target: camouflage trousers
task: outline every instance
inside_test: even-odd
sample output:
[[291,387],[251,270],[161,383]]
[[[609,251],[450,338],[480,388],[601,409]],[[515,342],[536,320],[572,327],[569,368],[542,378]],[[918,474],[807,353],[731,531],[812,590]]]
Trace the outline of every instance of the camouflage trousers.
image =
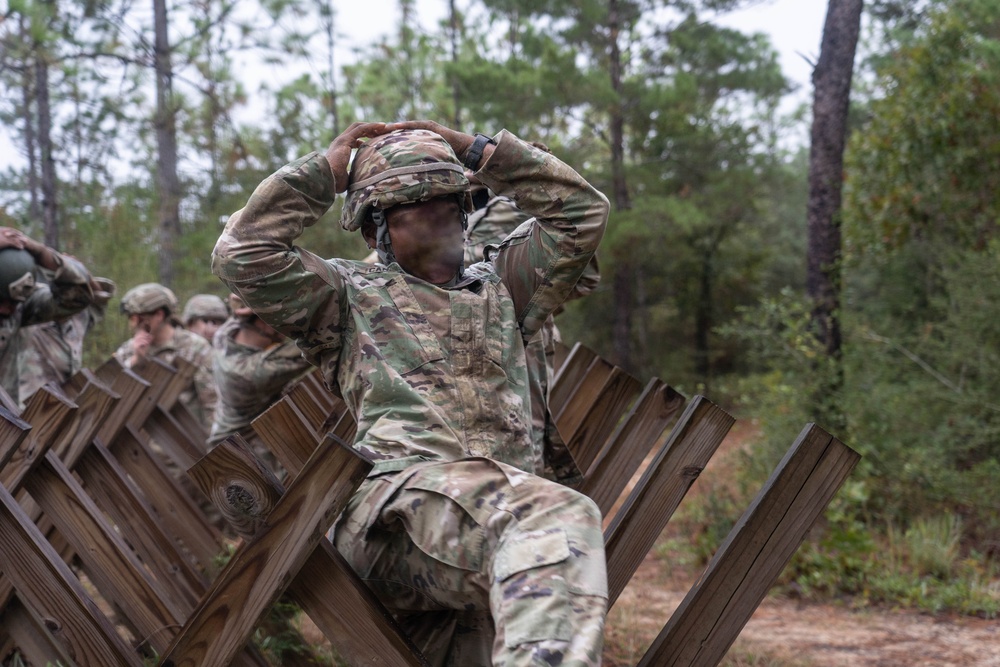
[[531,666],[592,667],[600,665],[607,600],[607,583],[600,512],[589,498],[564,486],[487,459],[417,464],[403,471],[367,480],[355,495],[332,533],[333,543],[409,633],[433,666],[527,667]]

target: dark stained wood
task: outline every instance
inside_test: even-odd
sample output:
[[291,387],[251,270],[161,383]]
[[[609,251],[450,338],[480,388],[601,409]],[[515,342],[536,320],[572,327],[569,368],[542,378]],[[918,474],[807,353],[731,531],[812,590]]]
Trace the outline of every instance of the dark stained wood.
[[653,545],[686,493],[721,443],[735,419],[702,396],[695,396],[673,430],[668,440],[646,470],[605,532],[606,555],[608,566],[609,607],[613,605],[643,559]]
[[[566,403],[558,412],[553,411],[552,415],[559,432],[564,441],[568,443],[576,437],[577,431],[588,415],[615,374],[620,371],[606,361],[598,357],[591,362],[584,375],[577,383]],[[582,471],[587,467],[578,465]]]
[[87,594],[79,581],[5,488],[0,487],[0,562],[4,563],[4,575],[12,581],[19,598],[37,613],[51,620],[59,635],[67,644],[66,652],[73,656],[76,664],[130,667],[142,665],[138,655],[124,642]]
[[0,643],[0,658],[7,656],[16,646],[28,664],[39,665],[51,665],[55,664],[70,665],[74,663],[68,651],[65,642],[56,640],[42,622],[34,618],[15,595],[0,614],[0,627],[10,635],[10,645]]
[[108,450],[127,474],[131,476],[158,517],[165,530],[184,545],[202,568],[208,570],[216,555],[221,552],[222,537],[219,531],[209,523],[200,509],[165,468],[160,458],[151,451],[147,436],[130,425],[121,431],[115,441],[108,446]]
[[667,430],[679,415],[686,399],[658,378],[652,378],[629,412],[622,420],[586,473],[579,490],[595,501],[604,516],[608,514],[626,486],[647,455],[665,439]]
[[573,347],[556,373],[550,388],[549,401],[549,410],[554,419],[560,413],[565,406],[597,356],[596,352],[577,342]]
[[312,427],[309,419],[297,407],[290,395],[286,395],[266,410],[251,422],[253,428],[274,455],[285,470],[291,475],[297,474],[314,451],[320,441]]
[[[425,664],[417,649],[400,630],[388,612],[325,538],[311,554],[287,590],[349,664],[392,667],[417,666]],[[232,522],[244,538],[251,539],[282,493],[280,486],[269,471],[237,437],[222,442],[189,472],[207,495],[233,502],[223,512]]]
[[43,456],[60,436],[64,427],[73,417],[77,406],[60,393],[47,385],[35,392],[29,399],[21,416],[22,420],[32,425],[31,431],[13,451],[0,454],[0,459],[6,462],[0,472],[0,484],[10,491],[19,488],[22,480],[30,471],[32,466]]
[[100,510],[51,450],[25,481],[25,487],[73,548],[88,576],[105,599],[123,612],[120,621],[128,624],[139,637],[146,638],[156,651],[163,651],[185,615],[184,610],[172,603],[156,581],[148,575],[142,565],[120,536],[105,520]]
[[293,579],[370,469],[370,465],[349,447],[327,438],[317,449],[270,514],[266,523],[247,544],[237,551],[164,655],[163,666],[226,665],[246,642],[263,613],[273,604]]
[[28,436],[32,426],[12,412],[0,406],[0,469],[2,469]]
[[641,661],[639,667],[713,667],[719,663],[822,512],[860,459],[857,453],[813,424],[808,423],[754,501],[734,527],[704,573],[694,585]]
[[170,597],[187,612],[191,611],[210,583],[180,551],[178,543],[163,530],[162,523],[142,491],[101,443],[95,442],[77,463],[73,471],[82,481],[86,492],[110,519],[122,536],[160,583],[170,591]]
[[163,451],[181,470],[185,470],[193,465],[204,453],[204,446],[192,438],[189,432],[172,414],[161,406],[156,407],[143,424],[143,429],[153,438]]
[[614,368],[592,403],[588,407],[586,414],[566,444],[578,467],[582,471],[589,470],[610,436],[621,420],[622,415],[635,400],[642,390],[642,385],[634,378],[618,368]]

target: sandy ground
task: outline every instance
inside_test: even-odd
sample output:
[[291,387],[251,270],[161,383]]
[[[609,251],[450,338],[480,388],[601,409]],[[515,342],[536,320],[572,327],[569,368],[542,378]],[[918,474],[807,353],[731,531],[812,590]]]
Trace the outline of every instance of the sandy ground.
[[[733,651],[769,656],[807,667],[1000,667],[1000,620],[986,620],[948,615],[934,616],[907,611],[852,610],[842,606],[768,598],[763,602],[742,632]],[[654,560],[647,559],[608,617],[605,667],[625,667],[636,664],[686,593],[685,583],[668,581]]]

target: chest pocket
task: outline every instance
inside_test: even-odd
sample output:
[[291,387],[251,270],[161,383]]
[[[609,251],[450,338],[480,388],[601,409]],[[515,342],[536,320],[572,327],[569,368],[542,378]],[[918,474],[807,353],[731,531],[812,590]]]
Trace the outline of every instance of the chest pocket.
[[442,360],[445,356],[437,338],[421,307],[404,281],[395,279],[381,286],[370,286],[356,291],[351,305],[360,335],[361,357],[378,356],[402,375],[433,361]]
[[486,282],[478,294],[465,290],[456,290],[450,293],[452,318],[452,363],[457,373],[482,374],[489,371],[482,365],[488,363],[503,367],[506,348],[502,323],[503,313],[496,285]]

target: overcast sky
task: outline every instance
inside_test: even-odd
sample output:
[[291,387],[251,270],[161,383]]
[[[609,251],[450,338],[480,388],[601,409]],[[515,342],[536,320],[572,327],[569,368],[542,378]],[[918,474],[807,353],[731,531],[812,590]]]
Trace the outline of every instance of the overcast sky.
[[[814,62],[818,56],[822,30],[827,4],[827,0],[759,0],[746,9],[729,13],[719,18],[717,22],[745,32],[763,32],[769,35],[774,46],[778,50],[783,71],[798,87],[797,91],[788,97],[784,106],[787,110],[810,100],[812,92],[810,82],[811,68],[803,56]],[[393,30],[398,22],[398,0],[335,0],[337,32],[347,38],[352,47],[375,40]],[[417,0],[416,7],[421,23],[430,30],[444,17],[448,3],[443,0]],[[10,140],[5,128],[0,127],[0,168],[23,162]],[[338,54],[338,67],[353,60],[353,53],[348,47]]]

